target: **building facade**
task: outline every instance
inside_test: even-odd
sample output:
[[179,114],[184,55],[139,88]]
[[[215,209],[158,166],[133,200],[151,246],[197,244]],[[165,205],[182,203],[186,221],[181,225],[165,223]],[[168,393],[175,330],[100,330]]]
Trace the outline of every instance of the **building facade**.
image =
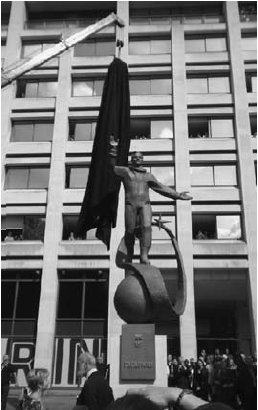
[[[193,202],[172,201],[152,192],[151,197],[154,216],[162,215],[177,237],[184,261],[187,278],[187,301],[185,313],[169,323],[156,324],[156,333],[167,336],[168,353],[195,358],[202,347],[211,353],[215,347],[254,354],[256,342],[256,107],[256,29],[256,3],[252,2],[119,2],[17,2],[2,2],[2,68],[8,69],[60,41],[61,34],[65,38],[113,12],[124,20],[125,28],[108,27],[2,89],[2,353],[9,352],[13,364],[17,365],[20,384],[25,381],[24,375],[30,366],[45,367],[51,371],[53,387],[76,386],[76,360],[81,348],[87,348],[97,356],[105,354],[109,362],[113,337],[120,335],[122,322],[113,306],[114,291],[125,273],[115,266],[115,254],[123,232],[123,190],[120,195],[117,228],[113,230],[110,251],[89,232],[87,239],[73,237],[87,180],[93,141],[105,74],[117,50],[116,39],[124,40],[120,56],[129,66],[131,105],[131,151],[143,151],[145,166],[163,183],[174,186],[177,191],[191,191]],[[161,269],[168,291],[174,293],[177,270],[176,259],[169,240],[163,232],[153,227],[153,242],[150,255],[151,263]],[[136,261],[140,250],[136,247]]]

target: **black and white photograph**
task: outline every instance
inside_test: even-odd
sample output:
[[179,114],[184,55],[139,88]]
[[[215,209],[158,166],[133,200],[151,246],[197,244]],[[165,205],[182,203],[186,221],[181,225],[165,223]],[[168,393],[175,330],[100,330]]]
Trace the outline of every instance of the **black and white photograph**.
[[1,1],[1,169],[2,173],[1,254],[1,410],[257,410],[257,12],[257,1],[41,1]]

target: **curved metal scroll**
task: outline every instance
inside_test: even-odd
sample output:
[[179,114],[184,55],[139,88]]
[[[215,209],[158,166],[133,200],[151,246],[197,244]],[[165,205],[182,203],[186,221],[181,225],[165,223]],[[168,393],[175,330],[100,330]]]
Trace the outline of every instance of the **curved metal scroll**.
[[126,270],[126,274],[134,274],[140,276],[143,281],[150,296],[150,299],[153,307],[154,315],[156,320],[170,320],[173,315],[173,312],[178,315],[182,315],[185,308],[187,292],[186,289],[186,276],[185,274],[182,256],[176,239],[171,230],[161,223],[159,226],[167,232],[169,236],[176,255],[178,269],[177,272],[177,288],[175,300],[173,301],[169,295],[162,276],[158,268],[151,265],[136,263],[130,263],[127,259],[127,250],[123,237],[118,248],[116,258],[116,264],[117,266]]

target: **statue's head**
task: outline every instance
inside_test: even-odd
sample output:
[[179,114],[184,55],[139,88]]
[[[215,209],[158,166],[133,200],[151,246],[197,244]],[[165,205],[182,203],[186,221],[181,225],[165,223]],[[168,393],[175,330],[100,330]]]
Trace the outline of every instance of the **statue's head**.
[[136,152],[138,151],[134,152],[133,152],[131,156],[131,162],[134,167],[140,167],[143,163],[143,154],[140,152]]

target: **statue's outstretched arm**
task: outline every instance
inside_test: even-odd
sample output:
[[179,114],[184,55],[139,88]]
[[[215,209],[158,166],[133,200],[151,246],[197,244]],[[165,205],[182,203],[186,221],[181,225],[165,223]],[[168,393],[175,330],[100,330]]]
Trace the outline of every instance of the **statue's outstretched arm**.
[[188,200],[192,200],[192,197],[185,191],[180,193],[173,189],[172,187],[164,185],[160,182],[151,174],[150,173],[151,176],[149,181],[148,182],[149,187],[152,189],[156,192],[166,197],[172,198],[173,199]]
[[127,173],[127,168],[125,167],[115,165],[117,164],[117,155],[119,139],[117,140],[115,140],[114,136],[111,136],[110,139],[110,148],[109,153],[110,159],[110,163],[113,169],[113,171],[117,176],[122,177]]

